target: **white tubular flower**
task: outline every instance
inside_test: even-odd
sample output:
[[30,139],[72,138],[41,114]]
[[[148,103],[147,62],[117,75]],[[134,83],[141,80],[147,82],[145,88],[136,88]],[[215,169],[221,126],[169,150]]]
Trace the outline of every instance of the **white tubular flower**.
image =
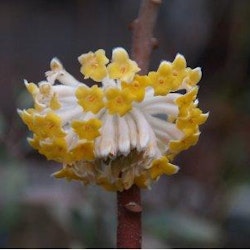
[[86,184],[97,184],[108,190],[113,191],[128,189],[134,184],[142,188],[150,187],[150,184],[164,174],[171,175],[178,171],[178,167],[170,163],[178,153],[197,143],[200,133],[199,126],[206,121],[208,114],[204,114],[197,106],[198,102],[196,98],[198,90],[197,84],[202,76],[200,68],[193,69],[186,67],[186,62],[184,56],[178,54],[172,63],[163,61],[157,70],[143,76],[138,75],[139,68],[136,63],[130,59],[127,52],[122,48],[115,48],[113,52],[111,63],[102,49],[81,55],[78,59],[81,64],[81,71],[85,78],[89,78],[97,82],[101,82],[101,86],[94,85],[90,87],[78,81],[65,70],[58,59],[52,59],[50,71],[46,72],[47,80],[37,84],[25,82],[26,87],[34,99],[34,108],[27,109],[18,111],[23,121],[33,133],[33,137],[28,139],[30,144],[48,159],[63,162],[63,168],[54,174],[55,177],[79,180]]

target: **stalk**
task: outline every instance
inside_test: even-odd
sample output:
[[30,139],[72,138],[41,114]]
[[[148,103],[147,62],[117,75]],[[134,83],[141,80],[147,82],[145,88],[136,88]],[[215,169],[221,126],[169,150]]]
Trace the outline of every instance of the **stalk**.
[[129,189],[121,192],[117,192],[117,208],[118,212],[117,217],[118,221],[117,230],[117,248],[137,248],[137,249],[141,248],[141,210],[142,212],[141,204],[141,200],[140,189],[135,184]]
[[[117,219],[118,220],[117,227],[117,248],[137,248],[137,249],[141,248],[142,239],[141,226],[141,214],[142,210],[141,201],[140,188],[134,185],[129,189],[121,192],[117,192],[117,210],[118,214]],[[153,30],[156,22],[158,10],[162,0],[142,0],[139,11],[138,17],[132,24],[132,59],[135,60],[141,69],[140,73],[143,74],[147,73],[151,54],[153,48],[157,47],[157,40],[153,36]]]

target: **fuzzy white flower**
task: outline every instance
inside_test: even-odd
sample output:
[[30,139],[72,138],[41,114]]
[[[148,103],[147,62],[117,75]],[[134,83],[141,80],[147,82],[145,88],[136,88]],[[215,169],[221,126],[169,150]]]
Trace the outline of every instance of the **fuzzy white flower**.
[[149,187],[152,181],[157,179],[163,174],[171,175],[178,171],[178,167],[170,163],[179,152],[197,143],[200,134],[199,126],[206,121],[208,114],[204,114],[197,106],[199,102],[196,98],[198,90],[197,84],[202,76],[200,68],[193,69],[186,67],[186,62],[184,56],[178,54],[172,63],[163,61],[157,70],[143,76],[137,74],[140,70],[136,63],[130,59],[127,52],[122,48],[115,48],[113,52],[111,63],[105,55],[105,50],[99,50],[81,55],[78,59],[81,64],[81,71],[85,77],[101,83],[100,87],[94,84],[91,88],[77,80],[66,71],[58,59],[52,59],[50,71],[46,72],[47,79],[37,84],[25,82],[25,86],[34,98],[34,108],[27,109],[18,111],[23,121],[33,133],[33,138],[28,139],[31,145],[50,160],[55,160],[63,163],[63,168],[54,174],[58,178],[64,177],[82,181],[86,184],[91,183],[101,185],[106,189],[114,191],[128,189],[134,184],[140,187]]

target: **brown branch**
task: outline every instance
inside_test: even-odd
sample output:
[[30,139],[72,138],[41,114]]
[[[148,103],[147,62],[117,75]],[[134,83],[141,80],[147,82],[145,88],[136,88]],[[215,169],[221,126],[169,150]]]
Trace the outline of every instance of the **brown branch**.
[[157,17],[158,9],[161,3],[161,0],[142,0],[141,6],[139,12],[138,18],[133,22],[132,27],[133,31],[132,42],[132,57],[138,64],[141,69],[141,74],[147,73],[150,60],[150,56],[153,48],[157,45],[157,40],[153,36],[153,31],[156,21]]
[[[118,211],[117,238],[117,248],[141,248],[141,213],[142,209],[141,204],[140,189],[135,184],[129,189],[121,192],[117,192],[117,207]],[[153,29],[156,22],[157,16],[157,11],[160,4],[162,0],[142,0],[139,12],[138,18],[134,21],[133,25],[132,50],[132,57],[138,64],[141,69],[141,74],[147,74],[150,57],[152,50],[157,44],[157,40],[153,36]]]
[[117,201],[118,215],[117,236],[117,248],[141,248],[141,206],[140,189],[135,185],[129,189],[121,192],[117,192]]

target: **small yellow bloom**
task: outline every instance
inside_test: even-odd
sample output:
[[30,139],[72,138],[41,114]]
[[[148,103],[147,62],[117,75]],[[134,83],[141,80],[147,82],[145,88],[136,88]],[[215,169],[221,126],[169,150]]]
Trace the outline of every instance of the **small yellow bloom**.
[[27,138],[28,142],[34,149],[38,150],[40,147],[40,138],[34,134],[33,137],[34,138]]
[[166,95],[171,90],[172,86],[172,71],[171,64],[165,61],[163,61],[160,65],[156,73],[155,71],[149,72],[148,76],[150,80],[150,84],[154,89],[155,95]]
[[28,91],[31,95],[34,101],[35,102],[34,107],[37,111],[41,111],[42,110],[42,106],[38,103],[36,99],[38,94],[39,94],[40,90],[40,88],[36,85],[33,83],[28,83],[25,79],[24,83]]
[[172,64],[173,65],[173,69],[177,71],[178,72],[185,70],[187,66],[185,58],[180,54],[177,54]]
[[164,156],[159,159],[154,160],[150,169],[150,174],[152,179],[154,180],[158,178],[160,176],[164,174],[169,175],[176,174],[179,169],[178,167],[170,163],[167,157]]
[[135,184],[139,187],[141,188],[145,188],[149,186],[149,177],[147,172],[142,173],[140,176],[136,176],[134,180]]
[[78,87],[75,93],[76,96],[78,100],[78,103],[81,105],[85,112],[86,111],[90,111],[95,114],[99,112],[104,106],[103,95],[103,91],[96,85],[95,85],[90,88],[83,86]]
[[52,90],[51,85],[48,83],[44,82],[40,84],[39,88],[39,92],[44,96],[48,97],[50,94]]
[[121,190],[119,191],[123,190],[121,180],[120,180],[115,183],[111,183],[109,179],[106,177],[102,176],[97,179],[97,184],[103,187],[105,190],[110,191],[114,191]]
[[112,62],[109,64],[107,68],[109,73],[109,77],[113,79],[117,79],[123,81],[128,82],[132,81],[134,76],[140,69],[135,61],[130,60],[127,51],[122,48],[117,48],[113,50],[112,58]]
[[21,111],[22,110],[18,110],[18,114],[19,114],[23,122],[28,126],[29,130],[34,131],[35,128],[34,123],[34,114],[36,113],[35,109],[31,108],[29,108],[29,109]]
[[172,64],[173,83],[173,87],[172,90],[175,91],[185,82],[188,75],[188,69],[185,67],[187,66],[186,61],[183,55],[177,54]]
[[56,95],[57,94],[54,94],[51,99],[50,102],[50,103],[49,107],[53,110],[58,110],[61,106],[61,105]]
[[26,81],[25,80],[25,85],[28,91],[33,97],[34,99],[35,97],[38,93],[39,92],[39,88],[33,83],[29,83]]
[[91,142],[79,141],[78,145],[71,150],[70,153],[69,164],[72,160],[72,162],[83,160],[85,160],[89,161],[94,159],[94,150],[93,143]]
[[52,141],[47,143],[45,142],[40,142],[39,148],[38,149],[39,153],[45,155],[48,160],[52,160],[60,162],[66,162],[68,157],[67,144],[65,139],[63,138],[56,138]]
[[[92,183],[96,181],[95,178],[95,167],[92,161],[87,162],[86,160],[85,165],[85,166],[86,167],[82,168],[82,163],[84,162],[80,161],[82,162],[75,162],[71,164],[64,164],[62,169],[61,169],[53,174],[54,177],[59,178],[65,178],[70,181],[70,180],[74,180],[81,181],[86,185]],[[77,170],[76,172],[75,168],[77,164]]]
[[200,80],[202,75],[201,71],[202,70],[198,67],[194,69],[190,69],[189,67],[188,72],[188,79],[187,83],[189,86],[193,86],[197,84]]
[[121,83],[122,87],[123,90],[128,89],[131,94],[132,98],[133,96],[134,101],[139,102],[143,101],[145,94],[145,89],[149,84],[149,78],[146,76],[142,76],[136,75],[133,80],[133,81],[129,83],[123,82]]
[[54,173],[53,174],[54,177],[59,178],[65,178],[69,180],[81,180],[81,177],[77,176],[74,171],[73,168],[69,167],[68,168],[68,164],[67,167],[65,167]]
[[81,140],[82,139],[93,140],[100,135],[99,128],[100,130],[102,122],[100,120],[96,119],[89,119],[91,120],[83,121],[79,121],[77,120],[73,121],[71,125],[74,130]]
[[193,103],[196,98],[198,91],[198,87],[196,86],[197,87],[193,87],[190,91],[183,95],[177,98],[176,101],[175,101],[179,108],[180,112],[179,116],[182,117],[183,117],[187,116],[190,109],[194,109],[192,108],[196,105]]
[[202,124],[207,120],[208,114],[203,114],[201,110],[198,108],[193,108],[186,117],[182,117],[178,118],[176,123],[178,128],[183,131],[186,135],[190,135],[195,133],[198,129],[198,126]]
[[33,123],[34,127],[34,131],[33,131],[37,136],[42,138],[46,138],[51,137],[49,138],[59,137],[63,137],[67,134],[62,130],[62,125],[61,118],[54,113],[50,112],[48,114],[44,115],[38,115],[34,116],[34,120]]
[[189,118],[181,118],[177,120],[177,124],[176,122],[178,128],[183,131],[186,136],[194,134],[197,130],[198,129],[198,125],[194,123],[191,117],[187,117]]
[[105,76],[106,78],[107,72],[106,65],[109,61],[107,57],[105,55],[105,51],[101,49],[100,49],[95,52],[91,52],[84,54],[81,55],[78,59],[82,66],[80,71],[85,77],[83,78],[87,79],[90,78],[97,82],[100,82]]
[[121,116],[125,115],[128,112],[132,109],[132,103],[133,99],[129,91],[125,89],[124,91],[117,89],[113,88],[109,88],[105,93],[106,99],[107,97],[107,102],[106,106],[109,111],[110,114],[118,114]]
[[195,99],[197,95],[198,91],[198,87],[194,87],[192,90],[181,96],[176,99],[176,102],[178,106],[182,107],[185,106],[183,107],[188,107]]
[[193,134],[186,137],[180,141],[171,141],[169,145],[170,150],[175,153],[178,153],[189,148],[190,147],[195,145],[198,141],[200,133],[198,132],[195,134]]
[[183,70],[180,70],[180,63],[175,63],[178,65],[173,65],[169,62],[163,61],[160,65],[157,71],[158,72],[153,71],[148,74],[150,81],[150,85],[154,88],[155,94],[156,95],[161,95],[163,96],[167,94],[171,91],[175,91],[179,88],[183,81],[185,76],[183,73]]

